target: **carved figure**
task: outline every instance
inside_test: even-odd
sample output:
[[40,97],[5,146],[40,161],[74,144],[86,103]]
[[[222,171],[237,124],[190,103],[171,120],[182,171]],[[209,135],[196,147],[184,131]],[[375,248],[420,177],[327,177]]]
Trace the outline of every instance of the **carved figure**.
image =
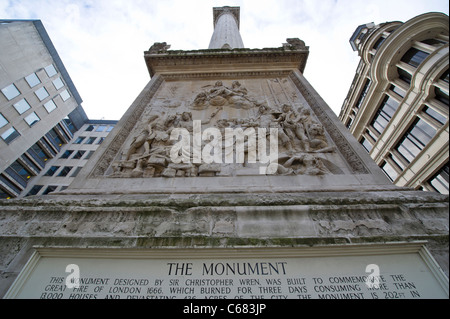
[[152,54],[164,53],[172,46],[170,45],[169,45],[165,42],[155,42],[149,49],[149,53]]

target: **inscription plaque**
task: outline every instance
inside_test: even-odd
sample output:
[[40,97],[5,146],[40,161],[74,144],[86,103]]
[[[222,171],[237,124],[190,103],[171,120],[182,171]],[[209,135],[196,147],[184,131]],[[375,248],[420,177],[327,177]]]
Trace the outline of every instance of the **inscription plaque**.
[[38,248],[4,298],[59,299],[101,299],[105,298],[124,299],[321,299],[401,299],[448,298],[448,279],[425,248],[422,243],[404,243],[402,244],[333,246],[296,248],[220,249],[155,249],[149,250],[127,249],[86,249]]

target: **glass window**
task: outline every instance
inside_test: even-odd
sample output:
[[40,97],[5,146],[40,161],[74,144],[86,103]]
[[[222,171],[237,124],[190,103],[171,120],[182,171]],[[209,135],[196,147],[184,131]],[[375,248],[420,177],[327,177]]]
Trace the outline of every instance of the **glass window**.
[[60,95],[63,101],[65,101],[69,99],[70,97],[70,96],[67,90],[65,90],[61,92]]
[[89,125],[86,130],[87,131],[93,131],[93,130],[95,126],[93,125]]
[[38,193],[43,187],[43,185],[37,185],[33,186],[31,190],[28,192],[26,196],[32,196],[38,194]]
[[449,167],[448,162],[444,167],[439,170],[436,174],[432,176],[428,182],[433,188],[433,189],[442,194],[449,194]]
[[60,167],[58,166],[53,166],[43,175],[46,176],[53,176],[55,173]]
[[90,152],[86,155],[85,160],[87,160],[91,158],[91,157],[94,153],[94,151],[88,151]]
[[75,151],[71,150],[66,150],[60,158],[62,159],[66,159],[70,157],[69,156]]
[[434,110],[434,109],[427,106],[426,105],[423,109],[424,114],[425,113],[437,121],[442,124],[445,124],[447,120],[447,117],[444,116]]
[[382,169],[389,178],[391,181],[395,181],[395,180],[398,176],[398,174],[392,166],[387,162],[383,162],[383,163],[381,166]]
[[362,102],[367,94],[368,91],[371,83],[370,79],[367,79],[359,97],[357,103],[356,101],[355,107],[359,109]]
[[387,126],[390,120],[400,104],[394,99],[387,95],[386,95],[375,116],[371,124],[380,135],[384,130]]
[[47,188],[43,193],[43,195],[46,195],[56,190],[57,188],[57,186],[48,186]]
[[4,95],[9,101],[20,95],[20,91],[18,90],[14,84],[12,84],[6,87],[1,90]]
[[74,144],[81,144],[84,140],[86,137],[81,136],[79,137],[75,140]]
[[100,125],[96,128],[96,132],[103,132],[105,130],[106,126],[104,125]]
[[86,144],[93,144],[96,139],[96,137],[89,137],[85,143]]
[[412,77],[411,74],[404,70],[400,68],[397,68],[398,74],[400,79],[408,84],[411,84]]
[[0,113],[0,128],[4,127],[5,125],[9,123],[4,116]]
[[24,118],[25,121],[30,127],[34,125],[35,124],[40,121],[40,119],[35,112],[31,113],[31,114]]
[[67,176],[73,167],[69,166],[67,166],[63,168],[58,175],[58,177],[63,177]]
[[44,106],[48,113],[49,113],[56,109],[57,107],[53,100],[50,100],[44,104]]
[[111,132],[113,130],[114,126],[112,125],[108,126],[108,127],[106,131],[107,132]]
[[54,66],[52,64],[46,67],[45,68],[46,74],[47,72],[48,77],[51,77],[58,73],[57,72]]
[[39,88],[39,89],[35,91],[36,96],[38,97],[40,101],[42,101],[49,96],[49,94],[45,88],[46,87],[43,87]]
[[405,91],[400,88],[399,87],[395,85],[391,85],[390,90],[396,93],[403,98],[405,97]]
[[76,177],[82,168],[83,167],[77,167],[72,174],[71,177]]
[[26,77],[25,78],[27,82],[31,88],[41,83],[41,82],[35,73],[33,73]]
[[417,68],[429,54],[423,51],[419,50],[415,48],[410,48],[405,54],[402,58],[401,61],[402,61],[412,66]]
[[449,83],[449,69],[448,69],[441,75],[440,79],[447,83]]
[[372,145],[367,139],[363,137],[360,142],[367,151],[370,152],[373,146]]
[[427,123],[421,119],[417,119],[413,124],[410,129],[405,135],[398,145],[397,144],[396,150],[410,163],[416,158],[423,149],[431,140],[436,133],[436,130]]
[[8,144],[9,144],[15,139],[21,135],[16,131],[14,127],[11,127],[11,128],[4,132],[1,136],[4,141]]
[[19,162],[17,161],[15,161],[9,168],[11,169],[17,174],[24,180],[26,181],[26,180],[30,179],[32,174],[31,173],[26,167]]
[[22,99],[13,105],[15,109],[16,109],[19,114],[22,114],[27,111],[27,110],[31,108],[28,102],[24,99]]
[[41,166],[43,167],[45,166],[45,162],[47,161],[49,157],[42,147],[37,143],[35,143],[28,151],[28,152],[34,159],[38,159],[38,162],[41,162]]
[[58,90],[64,86],[64,84],[61,79],[61,78],[58,77],[58,78],[53,81],[53,84],[57,90]]
[[102,144],[105,139],[105,137],[100,137],[97,143],[97,145],[98,145]]
[[82,151],[78,151],[73,157],[73,159],[80,159],[85,153],[85,151],[81,150]]
[[380,37],[375,44],[374,43],[373,49],[377,50],[386,39],[385,37]]
[[448,107],[449,103],[449,95],[445,92],[439,88],[437,87],[435,87],[435,98],[439,101],[447,105]]

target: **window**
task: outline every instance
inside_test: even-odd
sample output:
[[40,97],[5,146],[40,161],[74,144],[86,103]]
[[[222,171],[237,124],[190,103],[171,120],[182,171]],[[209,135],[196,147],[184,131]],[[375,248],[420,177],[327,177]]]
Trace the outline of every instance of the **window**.
[[404,70],[400,68],[397,68],[398,74],[400,79],[410,85],[412,80],[412,78],[411,74]]
[[420,41],[421,42],[432,46],[439,47],[447,43],[443,41],[437,39],[431,38],[432,39],[428,39]]
[[83,167],[77,167],[74,171],[70,177],[76,177],[82,168]]
[[372,145],[367,139],[363,137],[360,142],[367,151],[368,152],[370,152],[373,146]]
[[57,107],[53,100],[50,100],[44,104],[44,106],[48,113],[52,112],[53,110],[57,108]]
[[96,139],[96,137],[89,137],[85,143],[86,144],[93,144]]
[[94,153],[94,151],[91,151],[86,155],[85,160],[87,160],[91,158],[91,157]]
[[43,187],[43,185],[37,185],[33,186],[31,190],[28,192],[26,196],[32,196],[38,194],[38,193]]
[[439,113],[434,110],[434,109],[427,106],[425,106],[422,111],[429,116],[435,120],[442,124],[445,124],[448,118]]
[[98,145],[102,144],[105,139],[105,137],[100,137],[97,143],[97,145]]
[[35,124],[40,121],[40,119],[35,112],[31,113],[31,114],[24,118],[25,122],[31,127]]
[[1,136],[4,141],[8,144],[9,144],[15,139],[21,135],[16,131],[14,127],[11,127],[11,128],[4,132]]
[[439,101],[447,105],[448,107],[449,103],[449,95],[439,88],[437,87],[435,87],[435,98]]
[[63,168],[58,175],[58,177],[63,177],[67,176],[73,167],[69,166],[67,166]]
[[0,128],[4,127],[5,125],[9,123],[4,116],[0,113]]
[[16,110],[19,114],[23,114],[25,112],[29,109],[31,108],[28,102],[24,99],[22,99],[13,105]]
[[371,123],[372,127],[380,134],[382,134],[398,107],[399,103],[394,99],[387,95],[386,95],[375,116]]
[[74,144],[81,144],[84,140],[86,137],[81,136],[79,137],[75,140]]
[[78,151],[73,157],[73,159],[80,159],[85,153],[85,151]]
[[390,90],[394,92],[403,98],[405,97],[405,91],[397,86],[395,85],[391,85]]
[[96,132],[103,132],[106,128],[106,126],[104,125],[100,125],[96,128]]
[[60,167],[58,166],[53,166],[43,175],[46,176],[53,176],[55,173]]
[[41,83],[41,82],[35,73],[33,73],[26,77],[25,78],[25,79],[31,88]]
[[371,83],[370,79],[367,79],[363,88],[356,104],[355,103],[355,107],[359,109],[361,104],[365,97],[367,93]]
[[54,66],[52,64],[46,67],[45,68],[46,74],[47,72],[48,77],[51,77],[58,73],[57,72]]
[[46,87],[43,87],[39,88],[39,89],[35,91],[35,95],[37,96],[40,101],[42,101],[49,96],[49,94],[45,88]]
[[49,157],[42,147],[38,144],[36,143],[27,151],[29,155],[33,158],[43,167],[45,166],[45,162],[47,161]]
[[449,167],[448,163],[427,181],[432,186],[434,190],[442,194],[449,194]]
[[64,143],[63,141],[55,129],[51,129],[46,135],[46,136],[52,143],[54,145],[58,147],[58,151],[60,146],[61,147]]
[[16,161],[5,171],[9,174],[17,181],[17,177],[21,178],[25,183],[25,184],[21,183],[21,185],[26,186],[27,181],[31,178],[32,174],[29,169],[28,169],[18,161]]
[[396,181],[394,180],[398,177],[398,173],[395,170],[389,163],[385,161],[381,166],[381,167],[384,172],[388,177],[391,181]]
[[62,159],[66,159],[70,157],[69,156],[75,151],[71,150],[66,150],[60,158]]
[[58,77],[58,78],[53,81],[53,84],[56,89],[57,90],[58,90],[64,86],[64,84],[61,79],[61,78]]
[[86,131],[93,131],[93,130],[95,126],[93,125],[89,125],[86,129]]
[[70,97],[70,96],[67,90],[65,90],[61,92],[60,95],[63,101],[65,101],[69,99]]
[[375,44],[374,43],[373,49],[378,50],[378,49],[381,45],[386,39],[385,37],[380,37]]
[[413,124],[410,129],[405,135],[398,145],[396,146],[396,150],[401,154],[408,163],[411,163],[431,140],[436,133],[436,130],[424,121],[421,119],[417,119]]
[[9,101],[20,95],[20,91],[18,90],[14,84],[12,84],[6,87],[1,90],[4,95]]
[[402,58],[401,61],[402,61],[412,66],[417,68],[429,54],[423,51],[419,50],[415,48],[410,48],[405,54]]
[[43,193],[43,195],[46,195],[56,190],[57,188],[57,186],[48,186],[47,188]]
[[113,130],[114,126],[112,124],[110,127],[109,125],[106,131],[107,132],[111,132]]

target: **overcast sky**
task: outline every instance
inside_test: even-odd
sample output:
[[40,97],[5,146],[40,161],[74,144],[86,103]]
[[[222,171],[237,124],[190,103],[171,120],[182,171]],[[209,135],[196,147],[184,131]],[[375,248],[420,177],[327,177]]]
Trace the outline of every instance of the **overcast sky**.
[[348,41],[357,26],[371,22],[377,24],[389,21],[406,21],[420,14],[432,11],[448,13],[448,0],[219,0],[16,0],[0,0],[0,19],[41,19],[44,25],[83,100],[83,106],[90,119],[119,120],[150,79],[142,54],[155,42],[167,42],[173,50],[195,50],[207,48],[213,31],[212,7],[227,6],[241,6],[241,18],[240,29],[245,48],[281,47],[287,38],[299,37],[311,48],[304,75],[334,111],[338,115],[354,76],[359,60],[357,53],[353,52]]

